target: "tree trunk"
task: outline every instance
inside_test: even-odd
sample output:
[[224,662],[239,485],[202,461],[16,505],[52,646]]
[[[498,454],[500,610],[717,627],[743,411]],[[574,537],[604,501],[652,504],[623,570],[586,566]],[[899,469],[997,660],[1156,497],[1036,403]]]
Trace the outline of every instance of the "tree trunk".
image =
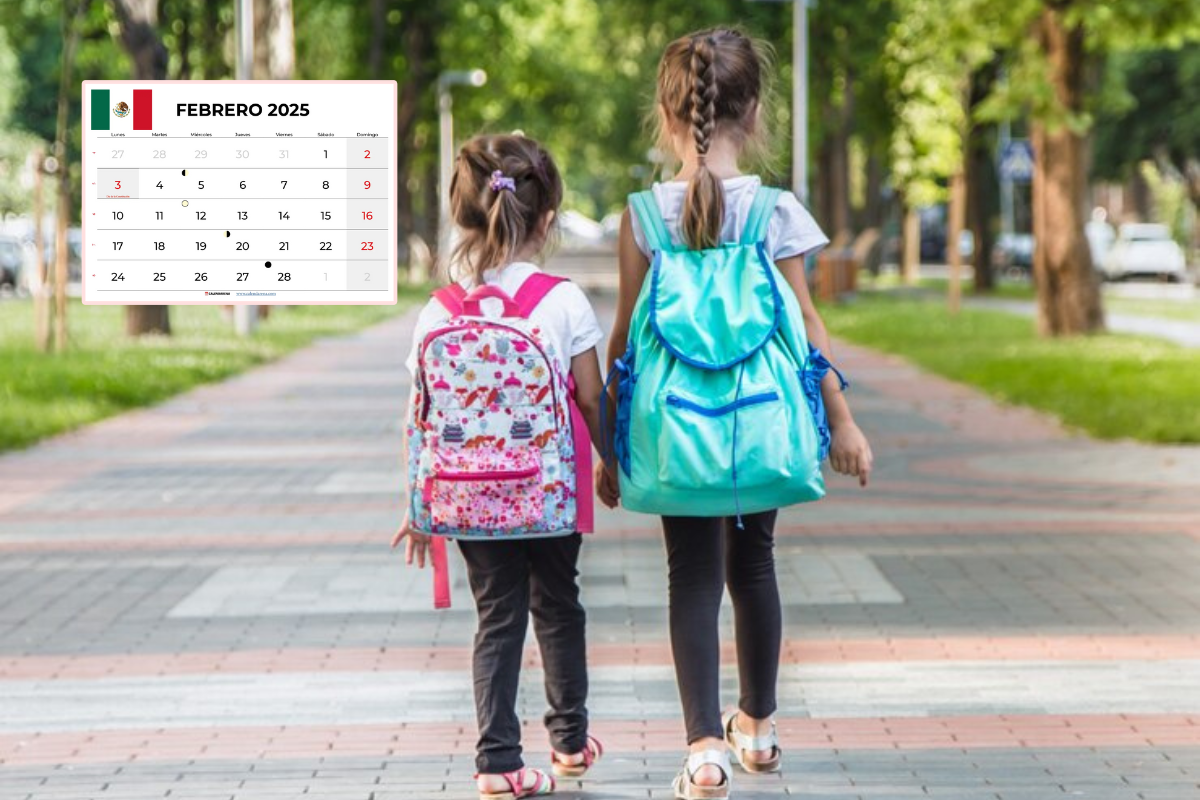
[[66,294],[69,256],[67,234],[71,212],[73,183],[67,157],[68,152],[67,139],[69,132],[69,97],[76,51],[80,37],[80,19],[86,9],[86,4],[78,0],[70,5],[64,3],[61,14],[63,43],[63,50],[57,106],[55,151],[58,156],[58,190],[55,225],[55,277],[54,346],[55,352],[64,352],[68,343],[67,309]]
[[952,315],[957,315],[961,309],[962,277],[963,260],[960,246],[961,236],[964,229],[967,194],[966,174],[961,167],[951,178],[947,233],[947,257],[949,270],[948,309]]
[[[1034,268],[1038,300],[1038,329],[1043,336],[1059,336],[1095,332],[1105,327],[1097,276],[1093,268],[1084,229],[1087,171],[1087,150],[1085,138],[1062,123],[1052,126],[1036,120],[1031,129],[1036,162],[1033,182],[1035,251]],[[1037,38],[1048,60],[1051,83],[1064,110],[1073,114],[1080,112],[1085,93],[1085,33],[1081,25],[1067,29],[1059,11],[1046,7],[1036,25]]]
[[993,222],[997,184],[991,153],[991,142],[986,128],[974,127],[968,137],[968,149],[965,162],[967,186],[967,226],[972,232],[974,243],[973,265],[975,293],[988,293],[994,288],[995,280],[990,254],[994,244]]
[[224,42],[229,27],[222,20],[220,3],[202,2],[200,49],[200,60],[204,79],[211,80],[218,79],[229,75],[229,68],[224,58]]
[[[158,6],[156,0],[113,0],[112,4],[118,23],[120,39],[133,64],[133,79],[138,80],[160,80],[166,78],[168,62],[167,52],[156,30]],[[126,306],[126,332],[133,337],[151,333],[170,334],[169,307],[161,305]]]
[[[407,261],[407,237],[414,233],[423,237],[431,247],[436,247],[431,231],[436,231],[436,220],[431,228],[420,224],[416,215],[414,194],[411,189],[414,166],[414,155],[422,150],[415,140],[417,123],[421,116],[423,93],[435,78],[435,22],[429,10],[414,8],[408,17],[403,37],[404,51],[406,55],[406,68],[399,87],[399,108],[397,122],[397,179],[398,187],[397,202],[398,210],[397,229],[400,240],[397,244],[397,252]],[[437,201],[435,164],[433,203],[436,215]]]
[[920,275],[920,216],[918,210],[905,202],[902,207],[903,219],[902,240],[901,273],[904,284],[912,286],[918,283]]
[[868,157],[866,168],[866,183],[863,222],[865,228],[882,228],[885,218],[885,205],[882,194],[885,176],[883,161],[877,153],[872,152]]
[[820,204],[821,222],[833,236],[852,230],[849,178],[850,168],[849,146],[853,119],[853,100],[851,79],[848,74],[841,104],[826,101],[824,113],[827,129],[820,148],[820,185],[822,189]]
[[1128,193],[1133,209],[1133,220],[1126,219],[1125,221],[1134,221],[1143,222],[1153,218],[1153,200],[1149,185],[1142,172],[1139,164],[1133,169],[1128,182],[1129,189]]
[[182,3],[180,12],[179,51],[179,68],[177,78],[183,80],[191,80],[191,72],[192,18],[192,7],[191,2]]
[[966,187],[966,226],[972,233],[974,248],[972,259],[974,292],[989,293],[994,287],[995,281],[990,254],[994,244],[994,232],[992,221],[996,212],[996,200],[999,188],[993,160],[994,142],[991,135],[996,126],[971,122],[976,108],[991,92],[996,78],[996,65],[992,63],[983,67],[972,76],[968,113],[969,130],[965,139],[966,145],[964,160]]
[[[427,241],[436,244],[438,233],[439,202],[438,185],[439,172],[436,160],[428,159],[424,166],[424,175],[420,182],[422,190],[422,216],[418,219],[422,227],[416,231]],[[438,254],[437,265],[445,264],[444,254]]]
[[385,40],[387,33],[386,26],[387,0],[370,0],[371,32],[370,30],[367,59],[368,70],[367,74],[370,79],[377,80],[382,78]]

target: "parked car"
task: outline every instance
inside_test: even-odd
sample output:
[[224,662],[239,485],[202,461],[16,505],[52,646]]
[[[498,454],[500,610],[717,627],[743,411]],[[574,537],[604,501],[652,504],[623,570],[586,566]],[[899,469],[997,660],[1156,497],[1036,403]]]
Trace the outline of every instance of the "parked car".
[[1183,250],[1172,238],[1168,226],[1160,224],[1138,223],[1128,223],[1120,226],[1118,234],[1101,267],[1103,277],[1109,280],[1119,280],[1134,276],[1154,276],[1176,281],[1183,281],[1186,277],[1186,258]]
[[1009,277],[1021,277],[1026,276],[1031,272],[1033,263],[1034,241],[1032,234],[1024,233],[1002,233],[998,238],[993,247],[991,254],[991,259],[993,267]]
[[15,291],[20,284],[22,276],[25,252],[18,237],[8,234],[0,234],[0,288],[6,287]]

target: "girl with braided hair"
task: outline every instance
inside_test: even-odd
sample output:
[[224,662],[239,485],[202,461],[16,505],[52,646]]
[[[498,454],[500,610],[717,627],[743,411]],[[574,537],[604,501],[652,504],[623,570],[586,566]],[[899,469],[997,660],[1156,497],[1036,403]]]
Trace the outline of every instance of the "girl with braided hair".
[[[782,633],[782,616],[773,555],[775,510],[729,518],[663,516],[668,565],[670,634],[690,753],[673,786],[676,798],[728,798],[731,784],[730,751],[746,772],[771,772],[780,769],[781,754],[773,720]],[[759,176],[741,173],[738,160],[763,146],[764,84],[770,68],[769,48],[736,30],[719,27],[682,37],[668,45],[658,69],[655,117],[661,150],[674,153],[682,165],[674,180],[653,185],[653,197],[673,246],[699,251],[739,241],[761,182]],[[772,211],[763,246],[784,279],[796,297],[810,341],[828,355],[829,338],[807,290],[804,259],[829,241],[792,192],[783,192]],[[650,268],[652,249],[636,214],[624,212],[619,237],[619,298],[607,356],[610,369],[622,354],[630,333],[631,319]],[[831,429],[830,464],[836,472],[856,476],[865,488],[872,465],[871,447],[853,419],[833,370],[819,385]],[[726,585],[733,603],[740,690],[739,706],[722,717],[719,697],[720,671],[719,610]],[[600,499],[611,507],[620,500],[620,471],[598,464],[596,479]],[[656,458],[670,461],[672,453],[660,452]]]

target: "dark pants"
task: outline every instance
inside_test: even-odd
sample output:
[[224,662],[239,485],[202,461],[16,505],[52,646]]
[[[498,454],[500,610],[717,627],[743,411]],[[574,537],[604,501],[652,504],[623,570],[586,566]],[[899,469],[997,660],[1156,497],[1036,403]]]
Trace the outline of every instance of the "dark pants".
[[663,522],[669,569],[669,616],[671,644],[689,744],[705,737],[724,738],[721,722],[719,614],[724,587],[728,586],[733,605],[740,684],[739,710],[752,717],[764,720],[776,711],[776,691],[782,635],[782,612],[775,572],[773,532],[777,511],[742,516],[744,529],[738,530],[734,518],[664,517]]
[[586,670],[585,613],[579,599],[577,564],[582,536],[576,535],[544,539],[497,541],[459,541],[478,612],[478,627],[474,641],[473,662],[474,691],[480,736],[477,746],[476,768],[479,773],[498,774],[522,768],[521,726],[515,707],[529,614],[533,615],[534,629],[544,664],[545,695],[550,708],[544,717],[553,750],[566,754],[578,753],[586,748],[588,675]]

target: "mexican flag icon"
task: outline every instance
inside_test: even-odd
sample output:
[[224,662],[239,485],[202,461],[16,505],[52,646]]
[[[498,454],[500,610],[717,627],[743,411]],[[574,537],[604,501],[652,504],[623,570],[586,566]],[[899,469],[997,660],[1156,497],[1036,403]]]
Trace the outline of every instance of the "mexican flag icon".
[[137,89],[129,90],[122,87],[115,89],[90,89],[90,129],[96,131],[152,130],[153,105],[152,89]]

